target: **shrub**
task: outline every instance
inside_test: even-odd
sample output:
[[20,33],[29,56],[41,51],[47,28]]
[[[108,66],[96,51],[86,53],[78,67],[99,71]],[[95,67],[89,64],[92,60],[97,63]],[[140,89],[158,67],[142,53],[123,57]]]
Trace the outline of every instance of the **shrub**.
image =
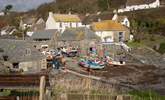
[[165,42],[163,43],[161,43],[158,51],[159,53],[164,54],[165,52]]
[[159,95],[159,94],[155,92],[150,90],[151,91],[132,91],[128,94],[132,95],[133,99],[130,100],[165,100],[165,96]]

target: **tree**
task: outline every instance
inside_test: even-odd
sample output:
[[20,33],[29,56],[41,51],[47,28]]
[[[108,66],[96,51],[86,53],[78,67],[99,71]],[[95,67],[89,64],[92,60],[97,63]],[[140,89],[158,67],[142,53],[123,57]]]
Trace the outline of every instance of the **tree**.
[[134,19],[131,20],[131,29],[130,27],[131,33],[133,33],[135,37],[135,41],[138,42],[139,42],[143,39],[144,35],[144,34],[146,31],[145,32],[146,28],[146,24],[145,26],[146,23],[145,22],[134,18]]
[[159,53],[164,54],[165,52],[165,43],[161,43],[160,46],[160,47],[158,51]]
[[5,10],[4,11],[5,15],[14,7],[11,5],[7,5],[6,7],[5,5]]
[[5,8],[6,11],[10,11],[13,7],[12,5],[7,5]]
[[98,5],[102,10],[106,10],[110,9],[110,0],[98,0]]

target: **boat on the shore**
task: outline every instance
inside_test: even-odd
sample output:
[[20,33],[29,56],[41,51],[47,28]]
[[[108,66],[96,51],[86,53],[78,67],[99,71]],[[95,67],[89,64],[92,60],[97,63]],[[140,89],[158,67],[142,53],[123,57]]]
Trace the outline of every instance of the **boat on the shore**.
[[104,66],[104,62],[98,61],[97,62],[92,60],[89,60],[81,59],[78,64],[83,67],[92,69],[96,70],[98,69],[102,69],[106,66]]
[[108,65],[121,66],[125,65],[126,63],[123,61],[108,61],[108,63],[107,61]]

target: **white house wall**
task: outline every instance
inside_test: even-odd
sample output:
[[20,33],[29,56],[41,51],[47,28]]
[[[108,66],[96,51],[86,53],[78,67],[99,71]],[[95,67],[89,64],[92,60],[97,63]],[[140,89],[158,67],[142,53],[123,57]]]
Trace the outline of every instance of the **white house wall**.
[[121,24],[126,26],[129,27],[130,27],[130,23],[128,19],[129,18],[124,18],[123,22],[121,22]]
[[76,26],[77,28],[77,23],[73,22],[72,24],[71,22],[71,27],[75,28]]
[[78,22],[78,26],[76,27],[82,27],[82,23],[80,22]]
[[114,42],[114,32],[112,31],[96,31],[95,34],[99,36],[101,38],[102,42],[107,42],[103,39],[106,37],[112,37],[112,40],[108,42]]
[[6,30],[2,30],[1,32],[1,36],[4,35],[8,34],[7,33]]
[[49,16],[46,22],[46,29],[57,29],[59,25],[57,24],[59,23],[56,23],[52,15],[49,15]]
[[49,15],[49,16],[46,22],[46,29],[56,29],[60,32],[65,32],[63,31],[67,28],[71,28],[82,27],[82,23],[80,22],[59,22],[54,19],[54,14],[50,12]]
[[56,21],[52,22],[49,20],[48,21],[48,22],[46,26],[47,26],[46,29],[56,29],[61,32],[62,32],[67,28],[73,28],[80,27],[83,25],[81,23],[73,22],[54,22]]
[[6,14],[4,12],[0,12],[0,16],[4,16]]
[[116,15],[115,13],[114,16],[113,15],[112,19],[114,22],[118,17],[117,13]]
[[[118,9],[118,13],[128,12],[129,11],[140,10],[144,9],[155,8],[160,7],[160,2],[161,1],[157,0],[154,2],[149,4],[135,5],[130,6],[126,6],[126,8],[120,9]],[[115,9],[114,12],[116,12]]]

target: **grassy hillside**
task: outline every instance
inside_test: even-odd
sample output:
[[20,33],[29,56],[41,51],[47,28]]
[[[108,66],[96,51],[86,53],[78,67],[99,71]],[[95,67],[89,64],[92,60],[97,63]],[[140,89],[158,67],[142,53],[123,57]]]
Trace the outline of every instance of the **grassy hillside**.
[[154,34],[164,35],[165,37],[165,14],[164,10],[165,12],[165,7],[163,7],[161,8],[152,9],[146,10],[141,10],[132,12],[124,13],[121,15],[127,15],[129,18],[132,24],[133,25],[131,25],[134,30],[135,28],[137,32],[141,32],[140,31],[147,33]]
[[119,0],[121,1],[117,0],[56,0],[56,2],[45,4],[42,5],[35,11],[34,10],[30,12],[35,12],[37,13],[37,15],[45,16],[43,17],[47,16],[47,12],[52,11],[58,13],[67,13],[71,11],[73,13],[83,14],[90,13],[95,13],[99,11],[112,11],[112,10],[123,6],[124,4],[125,6],[126,0]]
[[162,8],[150,9],[146,10],[142,10],[131,12],[127,12],[122,14],[122,15],[126,15],[128,16],[130,21],[131,21],[131,28],[130,28],[135,37],[135,43],[133,43],[133,45],[136,44],[146,45],[160,52],[161,53],[165,53],[165,11],[165,7],[160,7]]
[[[30,11],[30,12],[34,14],[34,13],[38,15],[36,16],[43,16],[45,19],[48,15],[48,12],[51,11],[58,13],[68,13],[70,11],[73,13],[85,14],[88,13],[95,13],[99,11],[103,12],[104,11],[112,11],[112,10],[120,8],[125,6],[127,1],[128,0],[56,0],[56,2],[48,3],[41,5],[38,9]],[[165,4],[165,0],[161,0],[161,4]],[[137,0],[133,0],[135,1]]]

